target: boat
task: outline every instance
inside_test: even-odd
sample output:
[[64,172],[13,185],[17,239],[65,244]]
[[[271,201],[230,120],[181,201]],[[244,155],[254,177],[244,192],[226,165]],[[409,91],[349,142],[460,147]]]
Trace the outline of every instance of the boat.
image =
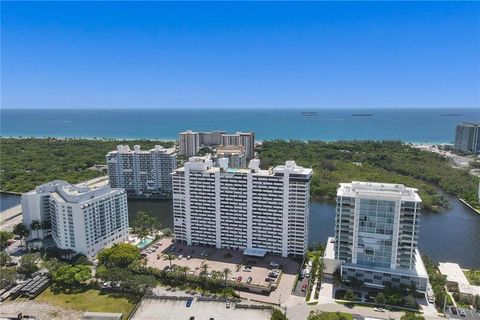
[[352,116],[373,116],[373,114],[369,113],[356,113],[352,114]]
[[318,116],[318,113],[316,112],[310,112],[304,111],[306,112],[301,112],[301,115],[304,116]]

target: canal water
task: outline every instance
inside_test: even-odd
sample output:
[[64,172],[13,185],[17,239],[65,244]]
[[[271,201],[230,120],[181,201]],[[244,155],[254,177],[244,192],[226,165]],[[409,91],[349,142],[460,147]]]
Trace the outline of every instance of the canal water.
[[[464,205],[455,197],[448,195],[443,195],[450,201],[450,207],[447,211],[440,213],[435,213],[423,211],[421,215],[419,245],[420,251],[432,257],[435,261],[459,263],[464,268],[480,268],[480,215]],[[330,201],[312,201],[310,212],[310,233],[309,238],[311,244],[325,243],[328,236],[332,236],[334,232],[335,202]],[[157,217],[164,228],[173,226],[172,207],[172,200],[128,200],[130,222],[138,211],[144,211]],[[1,193],[1,211],[20,203],[20,197]]]
[[0,212],[6,210],[19,204],[20,204],[21,198],[19,195],[16,195],[4,193],[0,193],[1,194],[0,203]]

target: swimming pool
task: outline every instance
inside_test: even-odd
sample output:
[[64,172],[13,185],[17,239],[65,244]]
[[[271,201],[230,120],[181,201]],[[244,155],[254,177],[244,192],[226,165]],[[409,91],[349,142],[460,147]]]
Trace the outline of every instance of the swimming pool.
[[153,240],[153,239],[146,237],[148,238],[144,238],[137,244],[136,245],[138,248],[142,249],[152,242]]

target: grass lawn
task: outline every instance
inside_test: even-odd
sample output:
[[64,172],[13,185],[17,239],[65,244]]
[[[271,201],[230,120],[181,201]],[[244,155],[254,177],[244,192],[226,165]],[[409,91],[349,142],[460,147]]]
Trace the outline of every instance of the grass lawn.
[[97,289],[92,289],[82,290],[72,293],[64,293],[66,292],[54,293],[50,286],[34,300],[49,303],[64,308],[69,308],[83,311],[106,312],[120,312],[123,314],[123,318],[126,319],[134,307],[138,300],[136,297],[130,295],[117,293],[104,293]]
[[480,286],[480,270],[475,270],[473,275],[470,270],[465,270],[463,271],[470,284]]

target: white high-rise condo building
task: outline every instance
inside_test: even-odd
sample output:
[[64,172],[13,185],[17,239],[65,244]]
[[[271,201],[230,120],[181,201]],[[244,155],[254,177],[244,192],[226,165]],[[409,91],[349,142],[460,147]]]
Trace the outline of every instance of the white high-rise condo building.
[[188,157],[195,155],[199,151],[200,147],[200,136],[199,132],[194,132],[191,130],[187,130],[187,131],[179,133],[179,155],[185,156]]
[[255,139],[255,134],[252,132],[238,132],[234,134],[222,134],[222,146],[242,146],[245,151],[247,159],[251,159],[254,157]]
[[337,193],[336,221],[335,226],[335,259],[342,261],[341,266],[342,277],[347,279],[355,278],[364,282],[365,286],[382,287],[389,283],[397,286],[401,284],[409,286],[414,284],[419,291],[426,291],[428,278],[424,265],[417,247],[418,241],[421,200],[417,193],[417,189],[408,188],[400,184],[374,183],[364,182],[353,182],[351,183],[341,183]]
[[128,145],[119,145],[115,151],[109,152],[106,156],[109,180],[111,186],[115,188],[124,188],[127,192],[129,196],[140,197],[157,197],[170,198],[172,191],[171,172],[176,169],[176,153],[174,148],[166,149],[158,145],[153,149],[146,151],[140,150],[140,146],[136,145],[132,151]]
[[457,125],[455,135],[455,141],[454,145],[455,149],[461,150],[467,152],[480,153],[480,123],[468,123],[464,122],[464,123]]
[[240,132],[229,134],[223,131],[203,132],[195,132],[191,130],[187,130],[187,131],[179,133],[179,154],[188,157],[196,155],[201,147],[216,147],[220,145],[227,146],[232,146],[243,147],[245,151],[246,159],[254,159],[255,143],[255,136],[254,132]]
[[212,246],[218,248],[247,249],[260,249],[260,251],[281,255],[285,257],[289,255],[302,256],[306,253],[308,241],[309,217],[309,198],[312,169],[301,168],[293,161],[287,161],[285,165],[278,166],[271,170],[259,170],[260,163],[258,159],[251,160],[248,169],[228,168],[228,158],[219,159],[219,167],[213,166],[213,160],[208,156],[203,157],[191,157],[184,167],[177,169],[173,174],[173,192],[174,228],[176,240],[189,244]]
[[215,157],[217,164],[221,158],[228,158],[229,167],[236,168],[247,168],[247,162],[244,148],[241,146],[225,146],[219,145],[216,151]]
[[[42,238],[51,234],[58,248],[69,249],[84,254],[90,258],[94,257],[100,250],[115,243],[128,241],[128,218],[127,195],[123,189],[113,189],[108,185],[94,189],[87,186],[69,184],[65,181],[57,180],[38,186],[35,190],[22,194],[22,207],[24,223],[29,227],[32,221],[37,220],[44,225],[48,225],[50,229],[45,231],[38,231],[38,237]],[[32,230],[31,237],[37,237],[36,231]]]

